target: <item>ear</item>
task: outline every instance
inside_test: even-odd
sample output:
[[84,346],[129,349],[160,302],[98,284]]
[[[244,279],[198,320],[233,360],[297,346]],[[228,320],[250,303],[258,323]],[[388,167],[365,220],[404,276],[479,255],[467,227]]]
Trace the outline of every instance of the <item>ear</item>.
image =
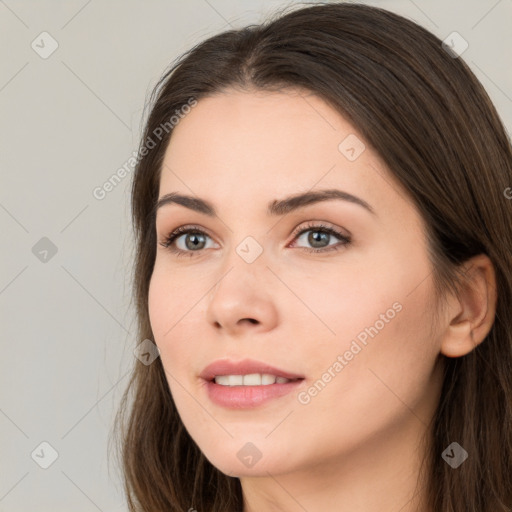
[[450,296],[448,303],[448,324],[441,340],[441,353],[448,357],[460,357],[467,354],[483,341],[491,329],[495,318],[497,298],[495,270],[489,257],[484,254],[479,254],[466,262],[463,266],[466,278],[460,289],[459,297]]

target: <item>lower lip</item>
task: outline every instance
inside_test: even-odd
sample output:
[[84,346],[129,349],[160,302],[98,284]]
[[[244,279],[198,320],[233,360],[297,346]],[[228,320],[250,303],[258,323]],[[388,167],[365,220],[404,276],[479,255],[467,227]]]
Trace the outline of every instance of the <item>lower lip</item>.
[[206,381],[207,392],[211,400],[218,405],[229,408],[249,408],[258,406],[269,401],[289,394],[299,386],[304,379],[284,383],[255,386],[225,386],[217,384],[213,381]]

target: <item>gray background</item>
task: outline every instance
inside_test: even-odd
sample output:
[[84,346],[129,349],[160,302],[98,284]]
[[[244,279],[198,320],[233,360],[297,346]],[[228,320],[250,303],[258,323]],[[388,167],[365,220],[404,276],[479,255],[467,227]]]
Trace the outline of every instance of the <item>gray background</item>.
[[[144,105],[153,86],[173,59],[201,40],[219,31],[261,21],[273,9],[286,5],[281,1],[192,0],[188,1],[28,1],[0,0],[0,173],[0,225],[3,245],[0,272],[0,299],[2,347],[0,377],[0,511],[126,511],[119,471],[107,458],[107,443],[113,416],[134,360],[133,349],[137,343],[129,280],[133,256],[129,194],[132,172],[101,201],[92,192],[110,178],[137,151]],[[433,1],[383,0],[365,3],[380,6],[409,17],[443,39],[456,30],[470,44],[463,56],[487,89],[510,133],[512,126],[512,70],[510,58],[512,43],[512,0]],[[49,36],[39,36],[46,30],[58,44],[57,50],[45,59],[31,47],[34,40],[40,53],[51,49]],[[59,455],[46,470],[39,465],[51,462],[52,450],[41,442],[49,443]]]

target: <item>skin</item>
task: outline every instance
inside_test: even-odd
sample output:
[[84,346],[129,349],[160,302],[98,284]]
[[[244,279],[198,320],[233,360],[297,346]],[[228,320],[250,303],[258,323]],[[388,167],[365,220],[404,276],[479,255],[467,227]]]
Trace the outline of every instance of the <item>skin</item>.
[[[469,264],[471,279],[459,298],[450,297],[438,323],[434,323],[434,291],[423,221],[410,199],[362,135],[342,116],[313,94],[292,89],[280,92],[230,91],[201,100],[175,129],[164,158],[159,197],[174,191],[210,200],[219,214],[213,218],[172,203],[159,209],[156,220],[158,243],[179,226],[198,225],[206,234],[206,243],[190,257],[178,257],[159,244],[149,290],[149,309],[151,324],[173,398],[186,429],[211,463],[226,474],[240,478],[244,495],[244,511],[362,511],[398,512],[426,511],[420,468],[424,448],[421,441],[440,398],[442,354],[459,358],[484,339],[492,324],[495,310],[494,271],[486,256],[476,256]],[[256,359],[306,377],[298,391],[307,391],[347,351],[358,334],[376,323],[397,302],[402,307],[350,361],[306,404],[300,403],[295,392],[252,409],[232,410],[211,403],[199,375],[205,366],[218,359]],[[364,199],[375,210],[375,215],[350,202],[334,200],[313,204],[276,219],[266,216],[267,202],[304,191],[338,188]],[[315,246],[307,239],[317,231],[307,225],[320,222],[352,236],[351,244],[342,247],[334,235]],[[337,147],[351,133],[367,145],[356,161],[350,161]],[[264,249],[253,263],[244,262],[235,249],[249,235]],[[263,456],[253,467],[245,467],[236,454],[247,442],[253,443]],[[341,250],[310,253],[303,249],[337,246]],[[187,234],[174,243],[184,251],[194,252],[185,245]],[[311,230],[297,237],[292,232],[300,226]]]

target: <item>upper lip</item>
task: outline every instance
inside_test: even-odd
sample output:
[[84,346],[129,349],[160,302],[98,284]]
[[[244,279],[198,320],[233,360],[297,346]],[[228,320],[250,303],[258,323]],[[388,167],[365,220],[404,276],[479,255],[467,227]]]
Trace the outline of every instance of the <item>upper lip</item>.
[[245,375],[258,373],[259,374],[269,374],[290,379],[302,379],[305,377],[275,367],[263,362],[247,359],[236,362],[225,359],[215,361],[204,368],[199,376],[208,381],[212,381],[216,376],[225,375]]

